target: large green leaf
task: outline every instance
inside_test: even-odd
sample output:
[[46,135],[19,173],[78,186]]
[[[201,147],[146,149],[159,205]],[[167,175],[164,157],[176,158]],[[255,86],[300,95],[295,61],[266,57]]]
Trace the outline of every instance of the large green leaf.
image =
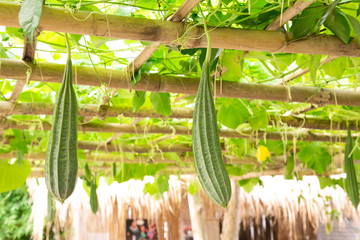
[[160,199],[162,196],[164,192],[168,191],[169,187],[169,182],[168,184],[169,179],[169,175],[165,174],[160,174],[154,178],[154,182],[152,183],[146,183],[143,190],[144,193],[149,193],[152,197],[156,199]]
[[310,80],[314,83],[312,84],[316,85],[317,74],[320,64],[321,55],[311,55],[310,58],[309,68]]
[[234,81],[238,81],[241,79],[242,75],[243,65],[244,61],[243,57],[244,51],[240,51],[238,50],[232,51],[226,50],[222,55],[221,59],[221,63],[224,68],[223,72],[222,77],[225,80]]
[[238,99],[226,99],[224,103],[221,106],[217,114],[217,118],[220,123],[229,128],[235,129],[241,124],[247,121],[251,115],[250,114],[246,106]]
[[19,23],[28,37],[32,46],[33,46],[33,42],[35,30],[37,27],[39,23],[42,12],[43,1],[41,0],[24,0],[24,2],[22,2],[21,7],[19,13]]
[[166,168],[166,164],[140,164],[136,163],[132,164],[128,163],[125,163],[120,165],[117,169],[117,174],[115,178],[116,181],[120,183],[123,182],[130,180],[130,179],[141,180],[146,176],[153,176],[159,171],[162,169]]
[[325,28],[326,27],[331,31],[340,39],[345,43],[348,43],[350,39],[350,27],[348,22],[346,18],[336,7],[326,19],[324,23]]
[[133,112],[136,112],[145,102],[146,96],[146,92],[144,91],[136,91],[133,96]]
[[346,16],[350,23],[354,31],[357,36],[358,40],[358,43],[360,43],[360,24],[358,19],[352,16],[348,15],[346,15]]
[[303,37],[309,34],[314,32],[317,28],[320,19],[325,13],[327,9],[327,7],[323,6],[324,5],[318,2],[316,2],[312,4],[301,13],[298,17],[293,20],[293,23],[291,29],[294,35],[294,38],[298,38]]
[[166,117],[169,117],[171,113],[170,94],[168,93],[166,93],[152,92],[150,96],[150,99],[153,106],[156,111],[157,112],[162,115]]
[[238,185],[242,187],[243,187],[244,190],[248,193],[250,193],[252,190],[257,184],[261,182],[262,181],[258,178],[249,178],[251,179],[246,179],[238,181]]
[[0,159],[0,193],[5,192],[16,189],[23,185],[25,182],[27,177],[30,173],[30,162],[26,161],[22,162],[21,166],[15,162],[11,164],[10,164],[8,160]]
[[342,77],[347,67],[347,65],[346,58],[342,57],[340,57],[333,60],[331,61],[321,67],[325,72],[327,74],[332,77],[339,79]]
[[317,173],[322,174],[326,171],[327,166],[331,163],[332,159],[331,155],[328,152],[319,142],[312,142],[310,143],[305,143],[305,144],[301,149],[298,154],[298,157],[303,164],[316,171]]
[[269,121],[266,112],[266,110],[261,108],[262,109],[259,109],[255,107],[256,108],[252,108],[252,110],[254,114],[251,118],[248,119],[248,121],[252,129],[256,130],[261,129],[259,128],[266,129],[267,128]]

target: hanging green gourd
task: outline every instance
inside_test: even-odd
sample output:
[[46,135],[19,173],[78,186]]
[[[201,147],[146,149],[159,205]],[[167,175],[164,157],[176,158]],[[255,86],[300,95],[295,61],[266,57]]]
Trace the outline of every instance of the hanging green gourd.
[[78,123],[77,125],[78,112],[77,101],[75,91],[73,85],[73,78],[70,46],[66,33],[65,35],[68,52],[68,58],[66,64],[62,83],[57,97],[53,114],[53,120],[48,147],[45,165],[45,179],[48,190],[54,198],[62,203],[72,194],[76,184],[78,168],[77,151],[77,141]]
[[213,97],[210,84],[210,67],[211,45],[210,37],[205,24],[204,24],[204,28],[207,36],[207,51],[205,60],[202,67],[202,71],[198,91],[196,98],[193,117],[193,124],[192,137],[195,167],[199,180],[204,190],[211,200],[220,206],[227,207],[229,201],[231,196],[231,190],[230,179],[225,167],[221,151],[217,122]]
[[98,200],[96,190],[97,186],[96,182],[96,178],[95,176],[91,182],[90,199],[90,206],[93,213],[94,213],[95,215],[98,210]]
[[346,191],[348,195],[350,200],[354,206],[356,209],[359,203],[359,192],[357,182],[356,173],[354,167],[353,157],[352,150],[352,140],[350,128],[348,126],[347,131],[347,136],[345,145],[344,168],[346,174],[345,185]]

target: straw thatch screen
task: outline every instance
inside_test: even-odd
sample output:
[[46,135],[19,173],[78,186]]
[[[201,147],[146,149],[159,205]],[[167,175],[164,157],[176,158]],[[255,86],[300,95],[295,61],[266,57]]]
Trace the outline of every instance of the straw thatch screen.
[[[317,239],[317,231],[321,232],[326,224],[333,226],[333,229],[345,229],[349,221],[358,226],[360,213],[355,211],[343,190],[339,188],[327,188],[321,191],[318,182],[315,178],[307,178],[305,182],[285,181],[280,177],[272,178],[263,178],[264,187],[258,186],[249,194],[236,185],[237,207],[236,211],[240,217],[238,239],[263,239],[267,240],[286,239],[300,240],[305,239]],[[66,239],[125,239],[125,224],[127,219],[147,219],[148,223],[156,223],[159,239],[180,239],[182,229],[180,229],[184,221],[192,221],[194,226],[194,219],[189,217],[189,208],[188,204],[186,188],[187,186],[186,179],[172,178],[170,182],[170,190],[164,194],[160,200],[154,200],[148,195],[143,194],[144,181],[130,181],[125,183],[108,185],[102,181],[98,190],[99,202],[99,212],[95,215],[90,211],[89,198],[83,189],[80,179],[73,196],[63,205],[57,204],[57,211],[58,231],[62,231]],[[42,239],[44,222],[47,191],[43,179],[39,179],[39,186],[33,178],[28,183],[34,203],[32,217],[34,224],[34,239]],[[213,204],[204,193],[200,193],[202,204],[196,207],[202,211],[206,226],[213,226],[211,230],[219,233],[203,237],[209,240],[217,240],[224,236],[224,216],[229,213]],[[233,211],[229,205],[228,211]]]

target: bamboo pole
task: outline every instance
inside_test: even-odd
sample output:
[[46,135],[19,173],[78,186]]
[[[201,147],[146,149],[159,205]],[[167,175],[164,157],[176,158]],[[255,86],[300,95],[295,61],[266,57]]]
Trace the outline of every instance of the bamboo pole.
[[[194,160],[193,156],[179,156],[178,160],[171,159],[159,154],[153,156],[147,155],[137,155],[130,159],[125,157],[121,155],[110,153],[89,153],[84,156],[84,158],[89,162],[97,162],[110,163],[114,162],[123,163],[136,163],[151,164],[155,163],[174,164],[193,164]],[[224,155],[224,160],[225,164],[257,164],[261,165],[255,157],[244,156],[240,159],[234,156]],[[45,151],[38,153],[24,154],[23,159],[34,161],[45,161],[46,155]],[[4,153],[0,153],[0,159],[8,159],[17,158],[17,152],[13,151],[13,152]],[[279,162],[283,161],[283,156],[271,158],[275,162]],[[83,157],[79,156],[81,160]]]
[[[267,115],[270,121],[269,124],[272,125],[272,121],[278,122],[278,121],[290,127],[299,128],[330,130],[346,130],[347,123],[351,130],[360,130],[360,122],[352,120],[342,121],[318,118],[310,117],[282,116]],[[152,108],[142,108],[134,113],[131,107],[126,106],[106,107],[99,107],[95,105],[87,105],[79,109],[79,116],[90,116],[95,117],[100,114],[100,115],[108,117],[117,117],[120,115],[124,117],[147,118],[166,118],[159,114]],[[19,115],[52,115],[53,111],[53,104],[43,103],[17,103],[1,102],[0,107],[0,115],[10,115],[14,114]],[[193,115],[193,109],[188,108],[172,107],[170,118],[179,118],[190,119]]]
[[157,152],[191,152],[192,150],[191,146],[187,144],[171,144],[173,145],[158,144],[158,146],[140,145],[120,144],[116,144],[112,143],[108,144],[102,142],[88,141],[78,141],[78,149],[82,149],[98,151],[113,152],[117,152],[140,153],[148,153],[152,151]]
[[[231,81],[223,81],[218,83],[216,96],[221,97],[269,100],[275,101],[313,103],[323,106],[328,104],[333,105],[360,106],[360,94],[353,91],[310,87],[272,85],[248,83],[243,83]],[[134,90],[157,92],[166,92],[188,94],[194,95],[197,93],[199,78],[191,78],[171,76],[165,76],[157,74],[143,74],[141,80],[134,86]],[[125,71],[113,70],[111,72],[106,69],[100,68],[97,69],[98,75],[93,68],[76,66],[77,77],[73,79],[77,79],[76,84],[83,85],[100,86],[103,81],[109,88],[115,88],[128,89],[128,75]],[[63,75],[64,65],[49,63],[38,63],[41,65],[32,65],[33,70],[30,80],[60,83]],[[21,61],[5,59],[1,59],[2,66],[0,70],[0,78],[19,79],[24,79],[29,67]],[[100,75],[101,81],[99,80]]]
[[[243,180],[253,178],[264,176],[269,176],[281,175],[285,174],[286,170],[285,168],[281,168],[279,169],[274,169],[266,170],[262,172],[250,172],[243,174],[245,175],[234,177],[231,178],[238,181]],[[317,174],[314,170],[310,169],[300,169],[302,170],[298,171],[301,176],[310,175],[317,175]],[[340,174],[344,172],[344,170],[343,168],[339,168],[334,170],[333,171],[322,174],[326,176]]]
[[[192,130],[190,127],[173,125],[171,126],[167,125],[163,126],[152,125],[148,126],[131,124],[103,123],[85,123],[78,126],[79,131],[90,132],[126,133],[135,134],[160,134],[181,135],[192,135]],[[227,129],[220,129],[219,133],[220,137],[231,138],[254,139],[283,140],[285,133],[281,132],[261,131],[254,131],[250,128],[244,130],[238,131]],[[302,132],[297,131],[295,132],[287,131],[286,135],[289,140],[295,138],[300,141],[307,141],[309,142],[314,141],[331,142],[335,141],[345,142],[346,138],[346,134],[330,134],[312,133],[305,130]],[[24,121],[18,122],[11,119],[4,119],[0,121],[2,129],[27,129],[34,127],[38,130],[51,130],[51,126],[48,122],[30,121]],[[358,135],[354,134],[355,138]]]
[[[118,106],[114,107],[91,105],[86,105],[86,106],[79,108],[79,116],[98,117],[96,116],[105,117],[117,117],[121,116],[125,117],[146,118],[165,118],[164,116],[159,114],[152,108],[145,108],[143,107],[137,111],[133,112],[132,108],[127,106]],[[46,103],[19,103],[1,102],[0,107],[0,115],[11,115],[15,114],[22,115],[52,115],[53,113],[54,104]],[[192,109],[175,107],[172,107],[171,112],[170,118],[192,118]]]
[[207,236],[205,217],[204,208],[202,197],[201,195],[201,191],[192,195],[189,193],[187,194],[189,209],[192,228],[193,235],[194,239],[205,240],[212,239]]
[[266,29],[269,30],[277,30],[281,27],[287,22],[297,15],[306,8],[314,2],[316,1],[314,0],[299,0],[295,1],[294,5],[290,6],[286,11],[275,19]]
[[[104,37],[108,37],[110,32],[113,38],[138,40],[143,41],[159,42],[164,44],[179,45],[190,48],[206,47],[206,38],[202,36],[203,28],[190,26],[184,26],[186,24],[169,21],[151,20],[149,19],[125,17],[85,11],[78,11],[72,15],[68,10],[59,8],[43,7],[43,10],[39,26],[41,30],[71,33]],[[314,54],[344,56],[351,56],[356,57],[360,56],[360,47],[355,39],[348,44],[344,43],[335,36],[325,35],[320,35],[299,40],[294,39],[290,33],[277,31],[249,30],[229,28],[216,28],[209,33],[212,40],[212,47],[224,49],[235,49],[251,51],[261,51]],[[12,27],[20,27],[17,19],[20,7],[20,5],[16,4],[4,2],[0,4],[0,25]]]
[[223,223],[223,227],[221,236],[221,240],[238,240],[239,238],[240,224],[241,216],[240,212],[242,211],[240,202],[239,193],[239,187],[236,181],[231,179],[232,194],[228,207],[224,215]]

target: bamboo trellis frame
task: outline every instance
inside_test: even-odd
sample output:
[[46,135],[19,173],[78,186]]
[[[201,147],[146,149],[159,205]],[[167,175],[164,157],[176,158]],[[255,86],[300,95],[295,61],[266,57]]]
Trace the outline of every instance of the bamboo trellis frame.
[[[147,60],[160,44],[181,45],[186,48],[205,47],[206,43],[202,28],[168,21],[130,18],[81,11],[75,14],[77,18],[84,19],[88,17],[85,21],[79,22],[64,10],[44,7],[43,13],[39,27],[41,30],[60,31],[69,33],[148,41],[154,41],[135,61],[128,66],[131,71],[136,70]],[[210,32],[214,48],[219,48],[276,52],[319,54],[335,56],[360,56],[360,45],[353,41],[347,46],[334,36],[321,35],[314,38],[299,40],[293,40],[291,34],[277,31],[266,31],[219,28]],[[317,104],[321,106],[331,104],[353,106],[360,106],[360,95],[349,91],[303,87],[289,87],[269,85],[250,84],[222,81],[222,92],[218,86],[216,96],[224,97],[257,99],[294,102],[303,102]],[[17,86],[24,86],[28,65],[32,67],[31,81],[61,82],[64,65],[41,63],[41,73],[38,66],[30,64],[26,65],[19,61],[1,59],[2,67],[0,71],[0,78],[9,78],[17,80]],[[142,80],[133,88],[137,90],[159,92],[167,92],[189,94],[196,94],[199,79],[151,74],[142,76]],[[327,119],[303,119],[292,117],[281,117],[282,122],[291,125],[314,129],[338,129],[345,130],[346,122],[332,122]],[[52,104],[33,104],[28,108],[23,104],[6,104],[0,107],[0,114],[52,114]],[[123,133],[136,133],[145,131],[143,126],[111,124],[95,125],[88,122],[79,127],[80,131],[112,132]],[[116,151],[120,148],[125,152],[131,152],[144,153],[149,151],[152,147],[142,146],[132,146],[80,141],[79,149],[110,151]],[[111,79],[106,69],[96,69],[108,87],[128,89],[129,75],[127,71],[112,70]],[[19,27],[16,20],[20,5],[10,3],[0,3],[0,25]],[[93,68],[76,67],[78,85],[100,86],[100,82]],[[284,19],[279,18],[266,29],[275,30],[309,5],[313,1],[299,1],[284,13]],[[86,106],[80,110],[80,116],[118,116],[118,109],[93,106]],[[173,126],[162,127],[152,126],[146,129],[147,133],[178,134],[190,135],[192,130],[186,127]],[[334,137],[320,134],[307,133],[303,134],[288,134],[288,138],[296,137],[306,141],[332,141]],[[171,21],[181,21],[199,1],[186,1],[175,14]],[[230,130],[221,130],[219,136],[237,138],[254,138],[249,130],[242,133]],[[145,110],[134,113],[128,110],[119,112],[125,116],[134,117],[162,117],[153,111]],[[159,146],[161,152],[184,152],[191,151],[191,147],[186,145]],[[192,118],[192,109],[173,109],[171,117],[178,118]],[[282,139],[282,133],[276,132],[258,132],[257,137],[278,140]],[[2,128],[9,128],[26,129],[28,124],[20,125],[8,118]],[[349,126],[353,129],[358,129],[358,122],[351,122]],[[51,129],[49,124],[43,123],[41,127],[45,130]],[[344,141],[345,136],[336,136],[337,141]],[[255,95],[261,91],[262,95]],[[274,116],[271,120],[277,120]]]

